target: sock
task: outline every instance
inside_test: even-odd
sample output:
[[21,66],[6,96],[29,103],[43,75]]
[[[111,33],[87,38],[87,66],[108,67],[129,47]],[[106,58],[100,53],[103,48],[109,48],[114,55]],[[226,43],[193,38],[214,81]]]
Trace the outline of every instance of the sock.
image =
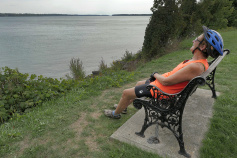
[[115,109],[112,113],[113,116],[118,116],[120,114],[115,114]]

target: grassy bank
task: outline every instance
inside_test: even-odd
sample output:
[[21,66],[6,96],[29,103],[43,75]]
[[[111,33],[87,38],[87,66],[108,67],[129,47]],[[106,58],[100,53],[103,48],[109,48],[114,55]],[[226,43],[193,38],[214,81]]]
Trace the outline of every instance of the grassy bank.
[[[113,140],[109,139],[110,135],[115,131],[137,111],[131,106],[127,115],[123,115],[122,120],[114,120],[107,118],[103,115],[103,109],[108,108],[112,108],[113,104],[118,102],[124,89],[135,85],[136,81],[146,78],[155,70],[161,73],[171,70],[175,66],[182,61],[191,57],[192,55],[188,48],[192,45],[190,38],[182,43],[182,50],[174,52],[140,66],[133,75],[129,74],[123,74],[123,78],[118,75],[119,81],[115,81],[108,77],[102,79],[98,79],[93,86],[87,86],[74,89],[64,97],[44,103],[42,106],[34,108],[25,115],[19,116],[0,126],[0,157],[54,157],[56,158],[63,157],[133,157],[148,158],[157,157],[157,155],[143,151],[133,146]],[[215,101],[213,118],[211,120],[210,128],[203,142],[203,146],[201,149],[201,157],[205,158],[208,157],[219,158],[234,157],[237,153],[237,115],[237,90],[236,92],[237,78],[237,56],[235,52],[237,52],[236,40],[237,34],[237,30],[221,31],[225,42],[225,48],[231,49],[231,54],[226,57],[218,67],[216,74],[216,87],[217,91],[221,92],[221,96]],[[119,87],[114,89],[114,84]],[[111,82],[111,86],[106,85]],[[115,73],[113,77],[117,77]]]

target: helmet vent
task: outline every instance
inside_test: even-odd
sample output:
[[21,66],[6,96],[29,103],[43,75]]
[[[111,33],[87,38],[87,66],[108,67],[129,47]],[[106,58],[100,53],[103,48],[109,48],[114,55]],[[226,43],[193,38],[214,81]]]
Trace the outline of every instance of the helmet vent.
[[210,34],[208,32],[207,37],[208,35],[208,40],[210,38]]
[[219,40],[215,35],[216,40],[219,42]]
[[216,45],[214,40],[212,40],[212,42],[215,46]]

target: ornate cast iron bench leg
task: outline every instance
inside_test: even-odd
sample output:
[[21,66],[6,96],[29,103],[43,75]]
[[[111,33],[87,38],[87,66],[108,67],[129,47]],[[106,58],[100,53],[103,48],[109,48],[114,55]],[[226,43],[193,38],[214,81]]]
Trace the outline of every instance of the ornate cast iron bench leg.
[[[183,138],[183,134],[179,134],[181,135],[179,137],[174,134],[176,138],[178,141],[180,148],[179,152],[178,152],[179,154],[184,156],[188,158],[192,157],[190,155],[190,154],[187,153],[184,146]],[[160,143],[160,141],[158,137],[158,127],[159,129],[158,125],[159,126],[157,123],[155,131],[155,136],[150,137],[147,141],[149,144],[156,144]]]
[[145,116],[144,123],[140,132],[135,132],[135,134],[139,136],[144,138],[145,137],[144,133],[146,130],[151,124],[148,123],[149,121],[148,111],[146,107],[147,106],[144,106],[145,114]]
[[183,138],[182,127],[182,118],[183,110],[181,110],[179,115],[179,119],[177,120],[180,120],[176,123],[172,123],[167,126],[166,127],[171,131],[172,131],[177,140],[179,144],[180,149],[178,153],[188,158],[192,157],[190,156],[191,155],[187,153],[185,149]]
[[178,153],[188,158],[191,158],[191,155],[186,152],[184,145],[183,138],[183,134],[181,134],[178,139],[177,137],[176,137],[179,143],[180,149]]
[[148,127],[146,122],[148,121],[144,120],[144,123],[140,132],[135,132],[135,134],[139,136],[144,138],[145,137],[144,133],[145,131]]
[[179,144],[180,148],[179,152],[178,153],[188,158],[192,157],[190,156],[191,155],[187,153],[184,146],[183,136],[182,127],[182,122],[183,108],[180,112],[178,124],[176,130],[173,131],[174,135],[176,138]]
[[208,85],[211,90],[213,95],[212,94],[212,98],[215,98],[216,100],[217,97],[215,89],[214,79],[216,68],[210,73],[211,74],[207,77],[206,82],[207,86]]
[[159,126],[160,125],[156,124],[155,132],[155,136],[152,136],[148,139],[147,140],[148,143],[151,144],[156,144],[160,143],[160,141],[158,137],[158,134]]

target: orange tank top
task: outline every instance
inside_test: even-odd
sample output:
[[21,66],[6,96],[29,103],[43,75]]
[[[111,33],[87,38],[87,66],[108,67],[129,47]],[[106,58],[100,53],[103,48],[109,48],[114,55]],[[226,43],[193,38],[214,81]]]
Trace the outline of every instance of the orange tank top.
[[[158,80],[154,80],[156,81],[149,83],[152,85],[154,85],[160,88],[163,92],[171,94],[175,94],[178,93],[183,90],[183,89],[189,82],[190,81],[185,81],[180,83],[168,86],[165,86],[161,84]],[[198,63],[198,62],[203,64],[205,68],[205,72],[208,69],[209,65],[207,61],[207,59],[199,59],[201,60],[189,61],[187,60],[181,63],[171,71],[166,73],[162,74],[162,76],[167,77],[173,74],[181,69],[186,66],[192,63]],[[151,90],[152,95],[153,97],[153,93]]]

